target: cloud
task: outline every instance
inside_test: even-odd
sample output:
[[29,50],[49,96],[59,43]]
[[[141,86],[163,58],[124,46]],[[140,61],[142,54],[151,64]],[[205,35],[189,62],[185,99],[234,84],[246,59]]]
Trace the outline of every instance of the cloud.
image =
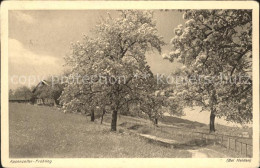
[[34,23],[35,19],[30,15],[20,11],[18,12],[16,12],[15,16],[17,19],[18,20],[22,21],[23,22],[30,23],[28,24]]
[[[63,69],[63,60],[53,56],[47,55],[42,55],[32,52],[28,49],[25,48],[22,43],[15,39],[9,39],[9,77],[15,76],[24,76],[27,78],[30,76],[34,76],[37,78],[36,83],[40,80],[41,80],[51,75],[53,75],[61,73]],[[17,82],[15,82],[16,84],[10,82],[10,87],[17,87]],[[28,83],[25,84],[28,85]],[[16,78],[17,81],[17,77]]]

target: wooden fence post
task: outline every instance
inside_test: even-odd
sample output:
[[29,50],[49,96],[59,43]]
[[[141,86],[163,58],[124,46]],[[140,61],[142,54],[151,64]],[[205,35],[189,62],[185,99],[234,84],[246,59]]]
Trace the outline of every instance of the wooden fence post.
[[223,147],[223,134],[221,137],[221,144]]
[[242,154],[242,149],[243,145],[242,142],[240,142],[241,146],[240,144],[240,154]]
[[229,151],[230,147],[230,138],[228,136],[227,148]]
[[236,139],[234,140],[235,144],[235,152],[236,150]]
[[214,147],[216,144],[216,139],[217,139],[215,134],[214,137]]
[[247,142],[246,144],[246,151],[245,149],[246,152],[245,153],[247,158]]

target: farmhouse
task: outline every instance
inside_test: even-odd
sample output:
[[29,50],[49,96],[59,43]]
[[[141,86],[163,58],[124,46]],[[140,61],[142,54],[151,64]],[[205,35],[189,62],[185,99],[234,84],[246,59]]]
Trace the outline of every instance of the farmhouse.
[[[46,82],[48,81],[43,80],[33,89],[32,93],[37,95],[36,96],[35,99],[33,103],[39,105],[56,105],[55,100],[51,98],[49,98],[46,96],[43,95],[47,93],[45,92],[50,88],[48,87],[52,87]],[[37,93],[38,91],[38,95]]]

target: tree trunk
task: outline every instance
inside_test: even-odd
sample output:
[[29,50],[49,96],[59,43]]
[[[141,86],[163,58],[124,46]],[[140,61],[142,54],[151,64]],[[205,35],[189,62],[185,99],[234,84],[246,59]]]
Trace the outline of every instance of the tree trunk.
[[210,125],[210,131],[208,132],[212,133],[210,132],[215,132],[215,118],[216,110],[214,106],[215,104],[216,106],[217,101],[216,94],[216,90],[213,90],[212,93],[210,100],[211,108],[210,107],[211,112],[210,117],[210,122],[209,127]]
[[103,121],[103,118],[106,112],[104,108],[103,111],[103,113],[101,117],[101,125]]
[[94,122],[95,118],[94,113],[94,109],[92,109],[91,112],[91,121]]
[[156,125],[157,127],[158,123],[158,119],[156,117],[154,120],[154,125]]
[[57,107],[58,104],[59,106],[60,104],[59,100],[55,99],[54,100],[54,101]]
[[215,132],[215,115],[213,111],[211,111],[210,118],[210,122],[209,127],[210,125],[210,131],[208,132],[212,133],[210,132]]
[[111,131],[116,131],[117,121],[117,110],[113,110],[112,116],[111,127]]
[[59,104],[57,102],[54,98],[53,102],[55,107]]

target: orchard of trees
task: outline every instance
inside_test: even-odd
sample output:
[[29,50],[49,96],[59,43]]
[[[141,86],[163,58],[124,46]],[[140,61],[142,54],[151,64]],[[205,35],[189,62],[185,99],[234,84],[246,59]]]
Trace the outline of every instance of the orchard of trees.
[[[169,26],[169,29],[174,29],[174,36],[170,42],[172,48],[170,52],[162,56],[171,62],[179,62],[183,67],[172,73],[177,76],[193,77],[192,82],[183,82],[177,85],[167,83],[159,83],[147,62],[146,58],[152,52],[162,53],[162,47],[167,44],[159,34],[156,26],[156,22],[153,16],[153,11],[133,10],[118,11],[119,16],[113,19],[110,15],[95,26],[93,37],[84,36],[83,40],[72,44],[71,53],[65,57],[66,64],[70,70],[66,73],[67,77],[76,78],[76,81],[64,83],[60,81],[51,87],[42,88],[33,93],[31,88],[23,87],[9,93],[10,97],[29,99],[35,99],[35,97],[54,99],[56,103],[62,105],[64,112],[77,112],[91,115],[91,121],[95,121],[95,115],[100,114],[103,122],[103,116],[107,113],[112,113],[111,131],[116,131],[118,114],[141,114],[145,115],[156,124],[166,111],[173,115],[182,115],[183,109],[187,107],[200,106],[203,110],[210,111],[209,126],[210,133],[215,131],[215,117],[224,118],[228,121],[239,123],[247,123],[252,121],[252,10],[182,10],[183,16],[187,23],[174,28]],[[247,81],[238,82],[238,77],[246,77]],[[196,81],[197,77],[201,78],[204,82]],[[224,75],[224,79],[216,77]]]
[[[251,78],[252,72],[252,11],[248,10],[188,10],[182,11],[183,17],[186,21],[185,25],[180,25],[174,29],[175,36],[171,39],[172,51],[163,57],[172,62],[176,60],[183,65],[182,69],[176,71],[174,75],[193,76],[202,76],[207,82],[198,83],[198,82],[185,83],[175,86],[167,84],[163,85],[157,85],[155,77],[146,61],[146,57],[149,51],[162,53],[162,47],[166,44],[158,33],[152,11],[125,10],[119,12],[118,18],[112,18],[110,15],[95,27],[94,32],[94,37],[85,36],[82,42],[73,43],[71,53],[66,58],[66,63],[71,69],[69,75],[78,77],[82,82],[78,82],[66,85],[61,95],[60,100],[66,112],[78,111],[84,113],[90,112],[93,120],[97,108],[103,109],[107,109],[112,112],[111,131],[116,131],[117,119],[118,113],[130,113],[130,109],[144,113],[152,120],[156,123],[165,111],[171,112],[171,114],[182,114],[182,109],[186,107],[199,106],[204,110],[210,111],[210,132],[215,131],[214,121],[216,117],[223,117],[229,121],[241,123],[246,123],[252,121],[252,82]],[[228,81],[234,81],[219,84],[221,78],[211,83],[207,77],[220,75],[221,73],[229,77]],[[248,76],[247,84],[243,84],[234,82],[237,76]],[[145,78],[138,77],[143,74],[147,74]]]
[[[116,132],[117,119],[118,113],[124,109],[125,111],[131,105],[137,105],[134,107],[141,109],[148,104],[147,102],[152,101],[152,96],[156,90],[155,89],[156,80],[153,75],[146,61],[145,54],[149,51],[154,50],[161,53],[161,48],[164,43],[156,28],[156,24],[152,17],[152,13],[148,11],[147,12],[127,10],[120,11],[120,15],[117,19],[109,17],[95,27],[95,38],[85,37],[82,43],[73,44],[72,49],[72,53],[66,58],[67,64],[71,66],[71,76],[79,76],[83,79],[85,76],[92,77],[98,75],[97,79],[91,80],[87,80],[84,84],[80,83],[75,83],[66,86],[61,96],[61,100],[66,111],[71,111],[76,110],[85,111],[90,110],[92,114],[96,107],[105,108],[105,106],[109,106],[112,113],[111,130]],[[141,75],[147,73],[147,78],[135,78],[134,75]],[[155,113],[160,113],[160,110],[155,110]]]

